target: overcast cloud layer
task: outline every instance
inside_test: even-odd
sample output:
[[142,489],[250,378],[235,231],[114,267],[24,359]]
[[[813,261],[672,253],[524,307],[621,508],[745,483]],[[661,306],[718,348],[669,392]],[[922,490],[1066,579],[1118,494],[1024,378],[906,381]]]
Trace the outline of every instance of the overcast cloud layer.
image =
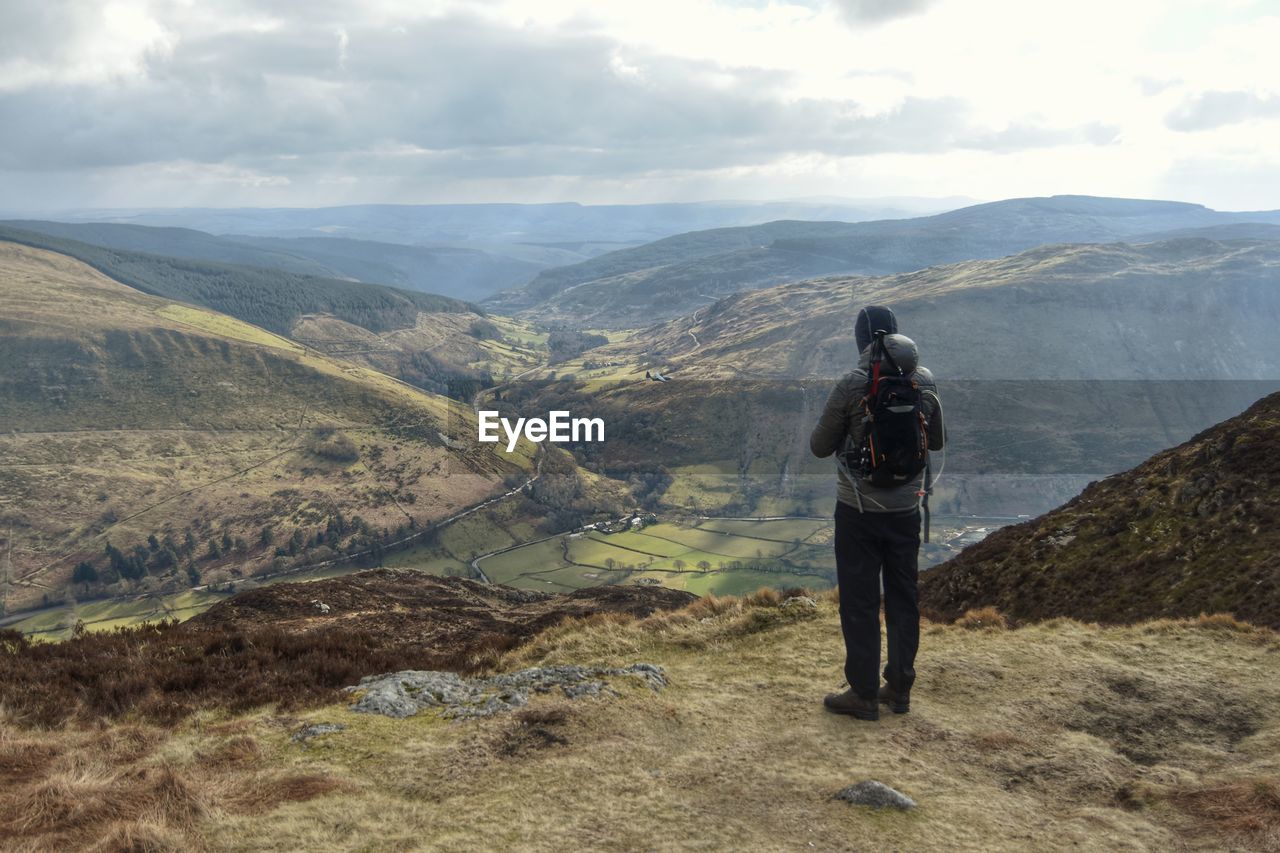
[[587,202],[898,195],[998,197],[1066,192],[1176,198],[1236,209],[1280,207],[1280,64],[1272,57],[1280,36],[1280,12],[1274,3],[1147,0],[1037,4],[999,0],[843,0],[783,3],[680,0],[605,3],[562,0],[317,0],[309,3],[46,0],[0,7],[0,211],[82,206],[309,205],[361,202],[522,201],[574,200]]

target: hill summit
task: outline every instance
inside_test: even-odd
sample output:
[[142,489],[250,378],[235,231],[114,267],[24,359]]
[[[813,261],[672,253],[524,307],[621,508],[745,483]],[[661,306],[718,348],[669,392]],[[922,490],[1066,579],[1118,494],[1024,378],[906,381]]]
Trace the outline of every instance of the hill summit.
[[1004,528],[922,577],[921,604],[952,618],[974,607],[994,606],[1019,620],[1064,616],[1111,623],[1227,611],[1256,624],[1280,627],[1280,394],[1270,394],[1238,416],[1217,425],[1129,470],[1093,484],[1061,508],[1026,523]]

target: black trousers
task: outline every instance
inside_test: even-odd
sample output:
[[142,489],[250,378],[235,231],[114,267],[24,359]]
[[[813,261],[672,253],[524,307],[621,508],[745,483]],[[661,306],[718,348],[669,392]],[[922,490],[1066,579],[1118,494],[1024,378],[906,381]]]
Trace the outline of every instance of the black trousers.
[[899,692],[909,691],[915,679],[914,663],[919,644],[919,618],[917,586],[921,520],[919,510],[897,513],[860,512],[854,507],[838,502],[835,514],[835,547],[841,624],[846,650],[845,676],[849,684],[861,698],[875,698],[879,688],[881,576],[883,581],[887,643],[887,664],[883,672],[886,682]]

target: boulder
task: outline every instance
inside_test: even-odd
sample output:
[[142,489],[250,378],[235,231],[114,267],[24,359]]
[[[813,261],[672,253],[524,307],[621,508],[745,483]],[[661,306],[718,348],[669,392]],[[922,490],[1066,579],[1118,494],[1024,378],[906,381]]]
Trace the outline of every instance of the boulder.
[[568,699],[606,694],[617,695],[604,679],[611,677],[637,678],[656,691],[665,687],[667,680],[662,668],[653,664],[637,663],[623,668],[595,668],[572,665],[536,667],[488,677],[467,678],[452,672],[434,671],[405,671],[363,678],[360,684],[345,689],[358,696],[351,710],[360,713],[374,713],[396,718],[404,718],[429,708],[439,709],[442,716],[453,718],[485,717],[523,707],[532,693],[548,693],[558,689]]
[[873,780],[866,780],[844,788],[836,793],[834,798],[853,804],[869,806],[876,809],[891,808],[906,810],[916,808],[917,804],[912,798],[880,782]]

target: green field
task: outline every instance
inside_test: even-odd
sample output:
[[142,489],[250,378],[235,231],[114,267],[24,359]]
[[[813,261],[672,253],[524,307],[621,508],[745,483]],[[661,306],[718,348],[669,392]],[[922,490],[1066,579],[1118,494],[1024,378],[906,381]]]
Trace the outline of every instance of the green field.
[[769,521],[730,519],[685,523],[665,522],[637,530],[608,534],[596,531],[556,537],[483,558],[479,565],[492,582],[536,589],[555,590],[646,580],[700,594],[739,594],[763,587],[830,587],[834,577],[834,562],[829,543],[830,523],[824,520],[792,519]]

